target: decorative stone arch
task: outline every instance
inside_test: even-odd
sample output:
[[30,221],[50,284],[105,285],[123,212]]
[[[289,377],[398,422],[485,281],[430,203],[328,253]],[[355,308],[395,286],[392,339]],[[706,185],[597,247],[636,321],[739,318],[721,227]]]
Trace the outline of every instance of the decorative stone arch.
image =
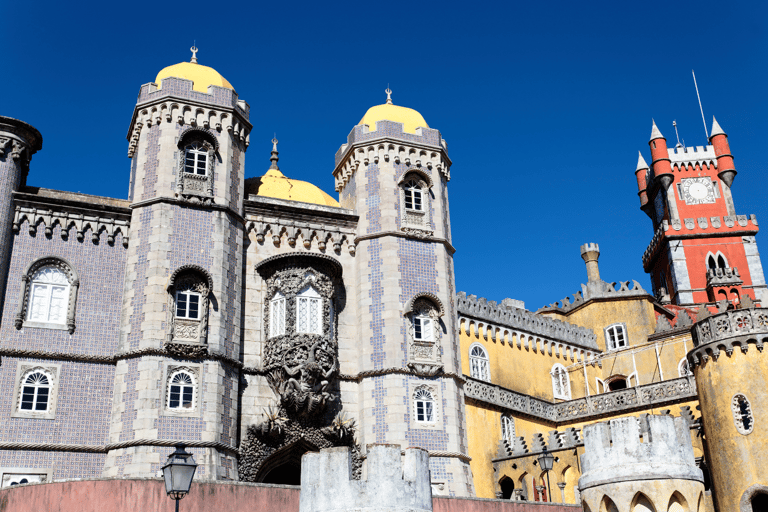
[[407,321],[408,355],[409,360],[408,366],[421,374],[432,376],[442,371],[443,366],[441,360],[441,347],[440,343],[443,332],[440,318],[445,314],[445,308],[437,296],[428,292],[420,292],[413,296],[406,305],[404,313]]
[[498,484],[500,491],[497,497],[500,499],[510,500],[514,498],[515,482],[509,476],[505,475],[500,478]]
[[[296,485],[300,484],[301,464],[301,459],[304,454],[311,451],[316,452],[321,449],[303,438],[293,443],[283,447],[278,450],[265,459],[258,471],[254,481],[262,483],[282,483],[290,485]],[[280,477],[293,477],[293,481],[271,481],[278,479],[275,471],[280,472]]]
[[610,497],[606,495],[604,495],[600,503],[599,508],[599,512],[619,512],[618,508]]
[[[22,283],[15,321],[15,326],[18,331],[24,326],[56,329],[61,328],[66,328],[70,334],[74,334],[75,328],[76,305],[80,282],[78,274],[73,265],[67,260],[59,256],[48,255],[33,261],[27,267],[21,277]],[[29,313],[30,288],[35,274],[44,267],[52,267],[64,273],[67,279],[69,286],[66,320],[65,324],[44,323],[34,322],[27,320]]]
[[628,377],[622,374],[616,374],[611,376],[604,381],[605,389],[606,392],[616,391],[630,387],[630,382]]
[[641,492],[637,492],[633,498],[632,503],[630,508],[630,512],[656,512],[655,507],[650,499],[645,494]]
[[439,317],[445,316],[445,309],[442,302],[435,294],[428,292],[419,292],[412,297],[406,304],[404,314],[405,315],[413,312],[415,307],[417,307],[420,299],[425,299],[432,302],[436,308]]
[[[166,370],[164,393],[164,415],[188,415],[199,416],[200,412],[199,401],[200,403],[201,388],[200,384],[201,380],[201,367],[194,365],[185,365],[183,366],[168,366]],[[180,374],[186,374],[191,378],[192,396],[191,402],[192,407],[188,409],[178,408],[172,409],[170,404],[171,400],[171,387],[173,383],[173,379]]]
[[[708,252],[705,258],[705,265],[708,270],[714,268],[728,268],[729,266],[728,259],[719,249],[716,253]],[[720,266],[722,262],[725,266]],[[714,267],[710,266],[714,263]]]
[[433,180],[429,173],[425,171],[420,167],[412,166],[405,170],[401,176],[398,181],[398,185],[402,185],[407,180],[409,176],[418,175],[418,178],[426,184],[428,189],[431,189],[434,185]]
[[[219,150],[219,143],[215,134],[208,129],[197,126],[186,128],[179,137],[178,148],[178,161],[176,181],[176,196],[185,201],[209,203],[213,201],[213,176],[216,159],[216,155]],[[186,153],[188,147],[194,144],[200,144],[207,152],[206,170],[205,175],[194,174],[185,172]]]
[[[213,280],[209,272],[201,266],[189,264],[178,268],[171,274],[167,288],[168,296],[168,330],[166,344],[166,349],[179,355],[198,356],[206,352],[209,298],[213,288]],[[197,319],[177,317],[177,301],[178,293],[187,291],[199,294],[199,313]]]
[[671,496],[667,508],[667,512],[691,512],[687,501],[684,497],[679,491],[675,491]]
[[743,393],[739,392],[734,395],[731,400],[731,407],[735,426],[738,432],[742,435],[747,435],[751,434],[754,428],[755,420],[750,401]]
[[[418,428],[433,428],[439,426],[442,422],[440,421],[441,413],[439,405],[440,401],[437,387],[433,385],[423,383],[415,386],[411,394],[413,405],[413,424]],[[425,409],[423,412],[425,420],[419,420],[419,403],[422,399],[424,402],[431,401],[431,421]]]
[[[11,417],[43,419],[55,419],[57,403],[59,383],[59,379],[61,372],[61,364],[37,363],[25,361],[17,361],[16,379],[13,393]],[[33,410],[25,410],[21,408],[23,389],[27,379],[35,373],[43,375],[48,380],[47,389],[48,387],[47,408],[45,411]]]
[[[746,489],[739,502],[739,512],[753,512],[752,502],[756,499],[768,499],[768,486],[759,484],[755,484]],[[766,497],[759,496],[761,495]]]

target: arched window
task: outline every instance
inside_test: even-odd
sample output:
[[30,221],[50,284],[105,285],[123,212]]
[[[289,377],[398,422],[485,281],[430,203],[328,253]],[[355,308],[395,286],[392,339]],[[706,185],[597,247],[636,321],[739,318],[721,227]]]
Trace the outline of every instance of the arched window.
[[44,412],[48,411],[49,405],[49,400],[52,382],[51,381],[51,376],[42,370],[35,370],[24,377],[21,392],[21,398],[19,401],[19,411],[31,411]]
[[20,329],[24,326],[67,329],[72,334],[75,329],[75,311],[79,280],[72,266],[63,258],[48,256],[32,262],[22,276],[23,284],[15,322],[16,329]]
[[514,443],[515,431],[514,419],[506,415],[501,415],[501,423],[502,439],[510,443]]
[[607,392],[616,391],[628,388],[628,380],[625,376],[621,375],[617,375],[609,378],[605,380],[605,385]]
[[569,400],[571,399],[571,393],[568,372],[562,364],[557,363],[552,367],[551,374],[554,398]]
[[443,366],[441,360],[441,349],[440,342],[442,331],[440,317],[444,315],[444,309],[438,297],[431,293],[421,292],[413,296],[405,305],[404,315],[407,319],[408,347],[408,366],[421,374],[435,375]]
[[411,210],[422,211],[424,208],[423,194],[421,185],[415,180],[411,179],[404,185],[405,208]]
[[185,172],[190,174],[205,175],[207,171],[208,155],[208,149],[204,147],[202,143],[198,142],[194,142],[185,148]]
[[190,410],[194,409],[195,401],[196,389],[194,376],[189,371],[180,370],[172,373],[169,382],[168,388],[167,407],[172,410]]
[[688,363],[687,358],[683,357],[685,358],[681,359],[678,365],[678,371],[679,377],[683,377],[692,376],[693,374]]
[[728,262],[722,252],[718,251],[717,254],[708,253],[707,258],[707,267],[710,269],[723,269],[728,268]]
[[316,290],[311,286],[307,286],[297,294],[297,299],[296,329],[298,333],[323,334],[322,298]]
[[[212,289],[212,279],[206,270],[196,265],[186,265],[179,268],[172,273],[167,290],[170,310],[169,321],[168,343],[197,344],[204,344],[207,338],[207,323],[209,296]],[[174,346],[169,344],[169,348]]]
[[470,348],[469,352],[470,372],[470,376],[476,379],[486,381],[490,381],[489,358],[484,348],[479,344],[473,344]]
[[733,397],[731,406],[735,425],[739,433],[746,436],[752,432],[754,425],[754,420],[750,403],[744,394],[737,394]]
[[285,334],[285,306],[286,302],[285,297],[282,293],[278,291],[274,295],[270,302],[270,313],[269,322],[270,337],[280,336]]
[[613,324],[605,328],[606,345],[608,350],[617,350],[628,346],[628,341],[626,331],[626,326],[622,323],[616,323],[618,324]]
[[414,398],[416,421],[422,423],[431,423],[435,422],[434,399],[431,391],[424,387],[420,387],[415,391]]

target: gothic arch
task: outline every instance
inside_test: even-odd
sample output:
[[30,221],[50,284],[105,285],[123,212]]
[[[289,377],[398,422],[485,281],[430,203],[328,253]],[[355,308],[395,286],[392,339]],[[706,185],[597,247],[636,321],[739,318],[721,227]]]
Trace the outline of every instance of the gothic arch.
[[601,501],[599,508],[599,512],[619,512],[617,507],[611,498],[610,499],[606,494]]
[[680,492],[675,491],[670,498],[669,504],[667,508],[668,512],[689,512],[690,510],[687,502]]
[[429,189],[430,189],[435,185],[430,175],[422,169],[418,167],[409,167],[402,175],[398,181],[398,185],[402,185],[408,178],[410,176],[416,174],[416,179],[424,181]]
[[219,152],[219,143],[215,134],[211,130],[198,126],[186,128],[181,134],[177,145],[179,149],[182,149],[194,141],[198,141],[209,144],[215,152]]
[[635,496],[632,501],[631,512],[656,512],[655,508],[650,500],[646,495],[641,492],[637,492]]
[[438,312],[440,317],[445,316],[445,309],[442,302],[440,300],[435,294],[428,292],[419,292],[412,297],[406,304],[404,312],[404,316],[414,311],[414,306],[416,302],[420,299],[425,299],[434,303]]
[[[300,485],[301,461],[301,457],[306,453],[311,451],[315,452],[320,451],[318,447],[308,441],[301,439],[292,444],[286,446],[275,452],[264,461],[256,475],[255,482],[264,483],[284,483],[290,485]],[[271,481],[273,480],[283,480],[281,481]]]

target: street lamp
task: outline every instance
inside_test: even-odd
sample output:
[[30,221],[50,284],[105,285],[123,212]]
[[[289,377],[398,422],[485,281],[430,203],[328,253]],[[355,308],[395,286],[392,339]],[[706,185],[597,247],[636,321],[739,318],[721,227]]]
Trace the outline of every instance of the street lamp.
[[538,458],[538,462],[541,469],[547,472],[547,481],[548,501],[551,502],[551,492],[549,476],[549,471],[553,469],[554,461],[555,457],[551,454],[545,449]]
[[176,451],[169,455],[166,464],[162,469],[167,495],[172,499],[176,500],[176,512],[179,512],[179,501],[189,492],[193,477],[196,470],[197,466],[191,453],[186,452],[184,443],[178,443],[176,446]]

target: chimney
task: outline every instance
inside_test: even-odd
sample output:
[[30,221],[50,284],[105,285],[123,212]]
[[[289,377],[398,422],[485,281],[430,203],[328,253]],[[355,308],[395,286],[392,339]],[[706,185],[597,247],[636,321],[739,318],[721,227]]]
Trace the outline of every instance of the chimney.
[[587,243],[580,247],[582,259],[585,261],[587,269],[588,281],[591,282],[600,282],[600,277],[598,265],[598,260],[600,253],[598,243]]

